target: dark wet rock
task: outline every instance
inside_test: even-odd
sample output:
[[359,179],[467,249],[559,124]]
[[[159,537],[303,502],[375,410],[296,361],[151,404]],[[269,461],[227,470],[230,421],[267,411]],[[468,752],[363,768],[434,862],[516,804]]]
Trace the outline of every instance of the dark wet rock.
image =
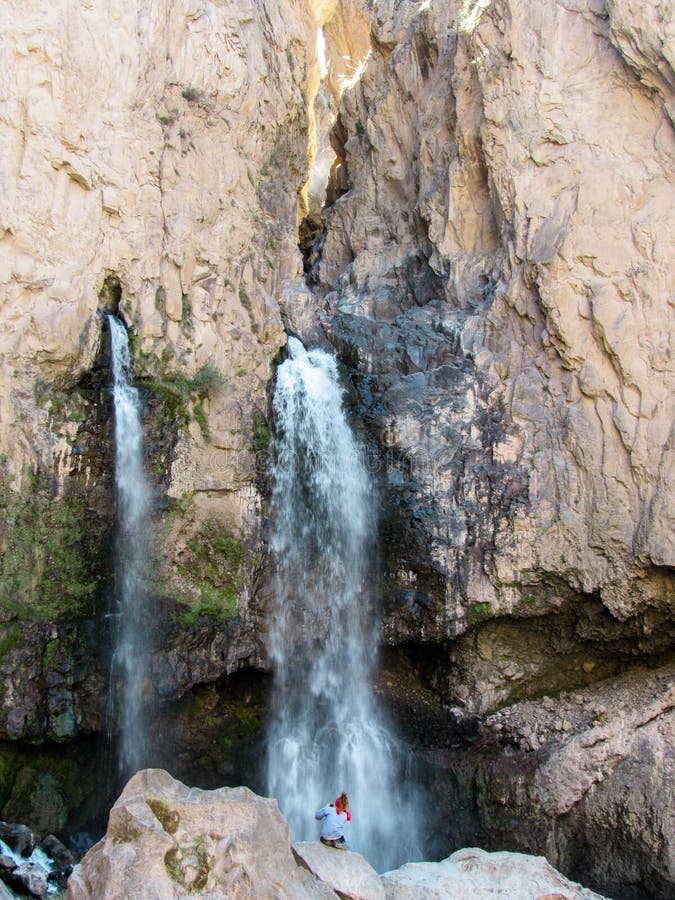
[[17,865],[13,858],[5,854],[0,853],[0,877],[3,877],[4,874],[9,873],[15,869]]
[[4,841],[11,850],[25,858],[29,857],[37,844],[37,839],[34,833],[26,825],[13,823],[0,822],[0,839]]
[[55,836],[49,833],[40,843],[40,849],[50,857],[58,867],[63,868],[74,865],[74,858],[72,852]]

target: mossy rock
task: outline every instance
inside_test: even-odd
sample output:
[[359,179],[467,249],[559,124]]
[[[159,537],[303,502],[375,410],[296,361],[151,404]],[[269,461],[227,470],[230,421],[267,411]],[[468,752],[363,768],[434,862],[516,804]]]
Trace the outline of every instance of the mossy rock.
[[0,606],[24,618],[39,620],[66,620],[84,617],[93,611],[97,585],[92,561],[96,556],[89,544],[88,523],[89,515],[84,497],[69,497],[51,498],[47,476],[35,476],[25,491],[20,494],[10,489],[6,479],[0,478]]
[[197,592],[191,601],[184,593],[178,601],[185,606],[176,616],[178,623],[185,627],[193,625],[203,616],[219,618],[228,620],[237,616],[237,597],[243,585],[245,554],[241,540],[232,534],[217,520],[209,519],[200,526],[188,545],[184,559],[174,566],[175,571]]
[[63,833],[70,812],[82,804],[84,797],[83,783],[79,768],[73,760],[62,758],[53,752],[30,754],[27,762],[25,754],[12,753],[4,748],[0,752],[0,760],[4,759],[6,775],[10,778],[2,783],[12,785],[4,799],[0,814],[4,820],[26,822],[39,834]]
[[159,798],[147,797],[146,802],[167,833],[172,835],[176,833],[180,820],[180,815],[176,810],[172,810],[167,802]]
[[487,620],[493,618],[495,614],[491,603],[487,602],[475,602],[465,609],[465,617],[467,622],[470,627]]

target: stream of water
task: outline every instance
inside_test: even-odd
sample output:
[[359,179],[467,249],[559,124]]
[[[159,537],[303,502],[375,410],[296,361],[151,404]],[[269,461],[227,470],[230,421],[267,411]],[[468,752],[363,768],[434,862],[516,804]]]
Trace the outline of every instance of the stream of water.
[[413,786],[406,773],[406,754],[372,691],[373,668],[377,658],[378,626],[369,579],[377,568],[375,503],[362,451],[348,424],[335,357],[321,350],[307,351],[296,338],[289,338],[289,358],[279,367],[273,405],[276,433],[273,473],[271,546],[275,561],[275,600],[270,618],[268,645],[275,671],[267,757],[268,789],[289,821],[293,840],[316,840],[320,831],[313,812],[347,790],[353,819],[345,834],[352,848],[363,854],[380,872],[419,857],[419,819]]
[[147,627],[144,621],[145,601],[143,585],[148,546],[148,489],[143,466],[143,434],[141,420],[141,403],[137,389],[133,387],[133,372],[127,332],[121,321],[110,314],[108,318],[111,338],[115,439],[115,487],[117,526],[115,550],[115,588],[117,623],[111,684],[119,684],[117,726],[120,731],[120,772],[125,777],[143,767],[147,750],[147,732],[143,711],[148,678],[148,658]]

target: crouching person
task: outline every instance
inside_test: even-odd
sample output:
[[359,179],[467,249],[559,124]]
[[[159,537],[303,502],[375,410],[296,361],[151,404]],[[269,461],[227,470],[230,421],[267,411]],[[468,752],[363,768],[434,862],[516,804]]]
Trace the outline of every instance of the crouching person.
[[348,809],[348,797],[345,791],[340,796],[334,803],[330,803],[318,810],[315,814],[316,820],[322,820],[322,824],[320,840],[322,844],[343,850],[348,850],[349,846],[344,837],[345,824],[351,820],[351,814]]

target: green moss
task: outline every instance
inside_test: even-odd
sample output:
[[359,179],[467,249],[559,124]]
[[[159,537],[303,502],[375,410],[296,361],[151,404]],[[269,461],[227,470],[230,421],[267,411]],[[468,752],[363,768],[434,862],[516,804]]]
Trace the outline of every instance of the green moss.
[[180,864],[180,849],[176,846],[169,849],[166,853],[164,859],[165,868],[171,880],[180,884],[184,881]]
[[210,431],[208,423],[208,419],[200,402],[194,405],[192,412],[194,417],[201,431],[205,441],[210,440]]
[[244,550],[240,540],[228,533],[217,520],[206,520],[188,543],[191,558],[185,566],[175,566],[176,572],[188,578],[199,592],[198,602],[186,603],[186,608],[178,613],[176,619],[183,626],[193,625],[203,616],[231,619],[237,615],[237,596],[241,588],[244,557]]
[[239,299],[242,305],[247,311],[250,315],[252,310],[252,306],[250,298],[247,291],[244,287],[239,287],[238,293]]
[[200,89],[192,85],[186,85],[181,92],[182,97],[189,102],[202,102],[204,99],[204,92]]
[[176,810],[172,810],[166,801],[158,798],[146,797],[146,802],[167,833],[172,835],[176,833],[180,820],[180,815]]
[[259,324],[255,320],[251,300],[249,294],[243,286],[240,286],[238,292],[239,299],[243,308],[247,311],[252,331],[254,334],[258,334],[259,330]]
[[[155,377],[139,379],[139,384],[160,398],[164,405],[168,418],[176,422],[182,427],[186,427],[192,417],[197,422],[205,439],[209,439],[208,420],[201,401],[222,389],[227,383],[225,376],[214,366],[207,363],[192,378],[179,374],[165,372],[165,360],[160,360],[159,371]],[[153,363],[157,368],[157,359]]]
[[43,664],[46,671],[50,671],[56,668],[61,651],[61,641],[57,638],[47,641],[43,656]]
[[54,751],[32,755],[27,763],[25,753],[15,768],[10,759],[10,790],[3,800],[0,817],[8,821],[31,822],[40,831],[57,833],[63,830],[68,814],[82,804],[88,786],[83,783],[80,770],[74,761],[64,758]]
[[469,626],[482,622],[493,617],[494,614],[492,606],[489,602],[474,602],[465,610],[465,617]]
[[271,441],[270,429],[263,415],[258,410],[254,410],[253,415],[253,432],[252,443],[255,452],[266,451],[269,449]]
[[265,476],[270,459],[271,434],[270,429],[265,418],[261,412],[253,410],[252,448],[255,456],[256,464],[256,470],[259,476]]
[[[191,845],[182,846],[177,845],[169,849],[164,856],[164,863],[167,873],[172,880],[183,887],[188,894],[202,891],[206,888],[213,862],[206,850],[206,835],[199,835]],[[187,862],[192,869],[196,861],[197,875],[187,884],[182,866]]]
[[0,606],[26,617],[37,619],[71,619],[85,616],[92,611],[96,585],[91,568],[92,555],[87,546],[87,526],[88,512],[83,497],[50,498],[48,478],[35,476],[22,494],[10,490],[6,480],[0,479]]
[[21,646],[23,639],[23,633],[19,624],[15,622],[0,625],[0,665],[4,660],[5,656],[14,648]]
[[226,377],[214,366],[208,363],[201,367],[190,383],[190,389],[201,397],[211,396],[221,390],[226,384]]

